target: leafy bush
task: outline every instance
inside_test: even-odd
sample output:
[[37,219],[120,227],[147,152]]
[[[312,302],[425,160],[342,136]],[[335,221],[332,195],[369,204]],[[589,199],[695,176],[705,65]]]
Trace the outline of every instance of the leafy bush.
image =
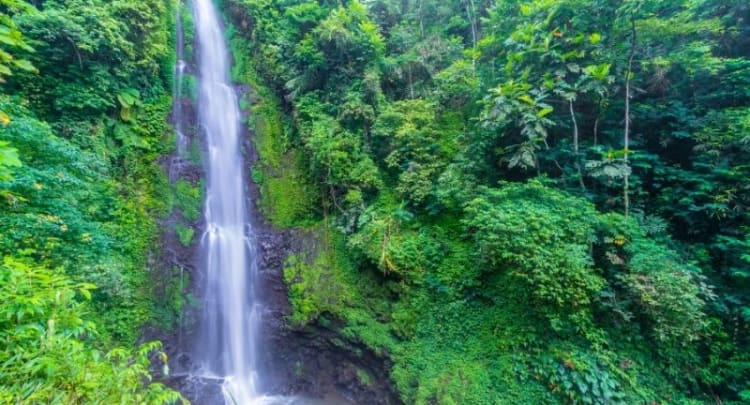
[[158,384],[150,384],[150,357],[156,353],[166,365],[166,357],[157,343],[144,344],[135,352],[120,347],[105,353],[91,347],[85,341],[97,336],[96,325],[89,320],[86,305],[80,298],[90,299],[94,285],[86,283],[74,283],[68,278],[55,271],[6,257],[0,267],[0,334],[0,401],[7,403],[45,404],[52,403],[135,403],[170,404],[183,401],[179,394]]
[[616,378],[612,376],[603,363],[590,355],[576,356],[570,353],[562,359],[555,359],[545,356],[535,370],[538,376],[544,379],[553,391],[565,399],[567,403],[576,404],[609,405],[623,405],[627,403],[626,398]]
[[505,184],[499,189],[485,189],[480,196],[468,204],[464,223],[480,253],[492,269],[508,272],[523,281],[530,287],[532,295],[543,306],[538,309],[548,313],[553,322],[561,314],[587,310],[605,284],[605,280],[595,269],[589,252],[593,241],[596,213],[591,205],[581,199],[572,197],[545,187],[536,181],[525,184]]

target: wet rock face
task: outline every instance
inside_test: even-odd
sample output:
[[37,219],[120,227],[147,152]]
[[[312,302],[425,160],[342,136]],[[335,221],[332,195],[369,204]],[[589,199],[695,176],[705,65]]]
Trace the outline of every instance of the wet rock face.
[[[390,385],[390,365],[388,361],[380,358],[363,346],[344,342],[334,328],[326,328],[319,325],[309,325],[301,330],[293,330],[287,321],[291,311],[289,304],[287,287],[283,280],[283,267],[287,256],[309,242],[305,240],[309,235],[299,232],[278,230],[265,220],[258,209],[259,189],[248,176],[247,182],[251,220],[255,227],[262,257],[260,275],[262,298],[267,310],[263,318],[263,340],[261,344],[261,360],[266,364],[261,368],[269,373],[264,380],[264,384],[273,394],[298,395],[322,398],[332,391],[358,405],[401,404]],[[252,132],[244,133],[247,173],[257,161],[257,153],[251,140]],[[248,97],[247,93],[242,92],[242,97]],[[247,87],[239,91],[249,91]]]
[[207,379],[191,376],[183,375],[171,378],[165,381],[170,386],[181,392],[194,405],[219,405],[224,403],[224,399],[220,380]]
[[340,337],[334,330],[323,328],[317,325],[309,325],[303,330],[295,331],[285,328],[272,337],[276,339],[269,345],[276,362],[281,366],[278,370],[282,373],[278,381],[284,381],[286,386],[279,387],[289,393],[319,397],[323,397],[329,392],[335,392],[359,405],[401,404],[391,387],[388,374],[389,364],[365,348],[354,345],[342,344]]

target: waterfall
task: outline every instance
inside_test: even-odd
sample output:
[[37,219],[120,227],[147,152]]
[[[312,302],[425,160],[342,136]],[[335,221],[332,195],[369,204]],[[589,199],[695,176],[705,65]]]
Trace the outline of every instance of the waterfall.
[[255,344],[259,321],[260,304],[256,299],[254,279],[258,268],[253,225],[248,221],[240,135],[240,116],[237,97],[229,79],[229,54],[216,8],[211,0],[193,0],[193,7],[199,63],[199,85],[198,113],[200,127],[206,141],[206,195],[205,210],[206,230],[201,240],[201,250],[204,260],[206,280],[201,337],[197,355],[206,374],[224,379],[225,403],[242,405],[260,402]]
[[[200,133],[204,136],[207,155],[205,159],[206,197],[204,212],[206,229],[201,238],[200,245],[205,281],[201,325],[194,358],[198,367],[189,374],[204,381],[221,381],[225,405],[329,405],[346,403],[328,399],[319,401],[293,396],[277,396],[265,395],[260,378],[263,374],[257,359],[257,343],[263,309],[258,288],[259,255],[256,233],[247,211],[253,206],[247,203],[243,158],[241,148],[240,115],[237,96],[229,80],[230,56],[223,34],[218,12],[212,0],[192,0],[198,58],[199,91],[197,108]],[[178,155],[184,154],[185,142],[181,127],[177,126]],[[176,80],[179,87],[185,63],[178,63]],[[182,110],[175,110],[173,114],[180,115]]]
[[[174,67],[174,73],[172,95],[173,100],[171,121],[176,134],[176,152],[172,157],[169,164],[168,171],[169,181],[173,184],[180,178],[183,167],[187,139],[183,131],[183,94],[182,90],[185,72],[186,64],[184,60],[184,34],[182,24],[180,3],[175,8],[175,15],[176,63]],[[177,343],[181,346],[183,341],[184,317],[181,313],[178,319],[177,332]],[[185,268],[181,263],[179,266],[179,285],[181,290],[184,285],[184,276]]]
[[176,152],[172,158],[169,165],[169,176],[170,182],[174,182],[180,177],[186,157],[186,152],[188,141],[183,129],[184,120],[183,111],[183,86],[185,71],[187,65],[184,59],[184,35],[181,16],[181,6],[175,7],[175,13],[176,59],[176,63],[174,67],[174,73],[172,95],[173,100],[171,121],[175,130],[176,142]]
[[187,65],[184,59],[184,34],[182,25],[181,8],[179,5],[175,7],[176,43],[176,64],[174,73],[173,88],[173,101],[172,120],[174,124],[174,128],[176,133],[177,155],[180,158],[184,158],[187,144],[187,139],[183,130],[183,113],[182,104],[185,69]]

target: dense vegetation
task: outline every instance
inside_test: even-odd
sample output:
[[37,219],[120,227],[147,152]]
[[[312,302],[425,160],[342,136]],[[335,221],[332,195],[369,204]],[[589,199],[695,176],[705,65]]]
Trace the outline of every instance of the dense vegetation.
[[[645,0],[365,0],[223,0],[235,59],[234,78],[256,89],[247,101],[260,160],[251,175],[261,188],[263,213],[280,227],[297,228],[306,248],[288,258],[284,272],[294,310],[289,322],[300,329],[312,323],[339,331],[342,348],[360,343],[392,362],[391,379],[405,404],[653,404],[747,403],[750,399],[750,80],[750,5],[744,0],[649,1]],[[157,343],[136,344],[144,323],[175,321],[156,299],[154,278],[160,219],[179,216],[175,231],[184,245],[191,245],[201,189],[185,179],[170,186],[160,160],[175,144],[167,121],[171,105],[175,3],[168,0],[0,0],[0,385],[0,404],[177,403],[179,395],[151,381],[154,369],[166,361]],[[363,385],[373,377],[359,373]]]
[[167,119],[171,108],[170,85],[174,62],[172,42],[174,3],[164,0],[97,0],[43,1],[0,0],[0,239],[0,404],[147,404],[175,403],[181,396],[159,384],[150,384],[153,368],[167,363],[158,343],[146,343],[135,349],[142,325],[158,315],[152,290],[153,248],[160,236],[156,220],[170,213],[171,190],[158,159],[172,148],[171,132]]
[[312,322],[335,328],[350,342],[360,342],[393,362],[392,379],[405,404],[494,404],[741,403],[750,400],[750,289],[750,217],[750,91],[750,4],[743,0],[644,1],[590,0],[480,1],[407,0],[333,1],[275,0],[224,0],[230,22],[236,80],[255,85],[252,120],[261,159],[252,176],[260,184],[265,214],[280,226],[300,228],[315,243],[288,259],[285,274],[294,310],[291,321],[300,328]]

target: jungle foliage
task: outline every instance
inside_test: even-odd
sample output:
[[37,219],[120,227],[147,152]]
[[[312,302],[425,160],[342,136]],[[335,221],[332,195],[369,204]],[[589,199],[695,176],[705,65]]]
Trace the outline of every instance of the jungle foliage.
[[42,1],[0,0],[0,217],[0,403],[18,404],[175,403],[182,401],[181,395],[151,380],[156,367],[167,373],[166,356],[157,342],[135,346],[143,325],[153,320],[156,308],[152,285],[153,247],[158,244],[159,230],[155,221],[170,212],[171,190],[158,159],[172,148],[171,131],[169,124],[174,4],[164,0],[128,1],[75,0],[71,1]]
[[[392,380],[405,403],[442,404],[570,403],[575,404],[659,403],[743,403],[750,400],[750,289],[749,176],[750,168],[750,4],[740,0],[647,1],[587,0],[482,1],[402,0],[336,1],[280,0],[225,0],[237,62],[236,79],[259,88],[253,108],[260,162],[254,174],[277,225],[305,227],[320,242],[289,259],[285,274],[295,312],[290,320],[300,328],[310,322],[337,326],[342,336],[392,359]],[[291,188],[294,198],[276,205]]]

